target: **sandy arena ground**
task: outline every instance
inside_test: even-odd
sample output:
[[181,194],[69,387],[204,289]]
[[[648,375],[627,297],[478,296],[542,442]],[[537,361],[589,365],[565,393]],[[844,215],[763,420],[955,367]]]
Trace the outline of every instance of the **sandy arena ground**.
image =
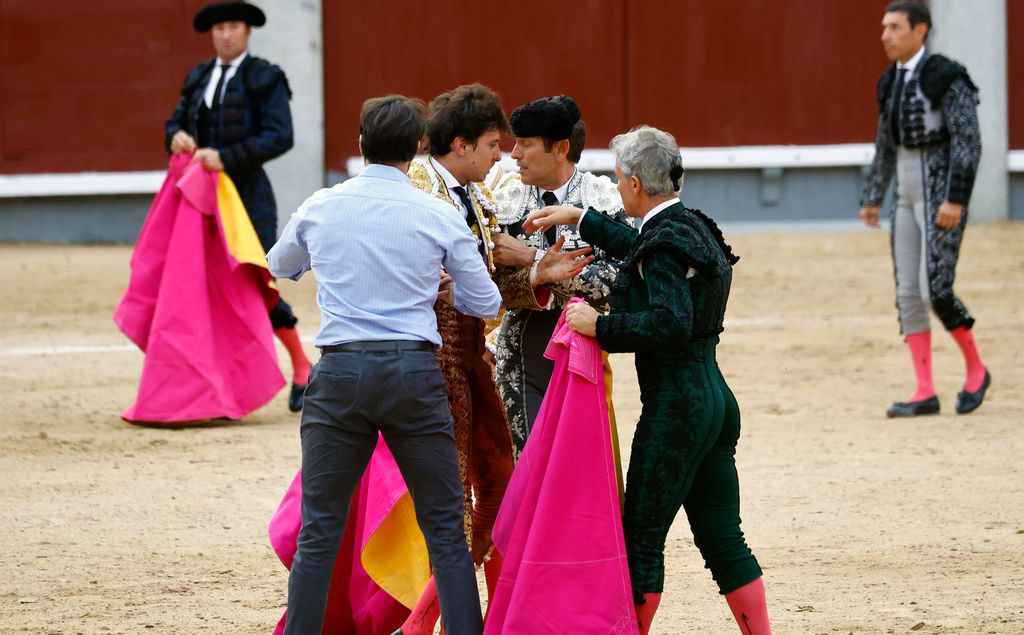
[[[895,321],[888,239],[885,233],[862,231],[761,233],[731,236],[740,256],[720,361],[744,411],[744,434],[738,451],[746,535],[765,570],[772,620],[777,633],[1019,633],[1024,631],[1024,469],[1022,463],[1024,408],[1024,224],[972,225],[962,254],[958,290],[978,318],[978,345],[995,378],[989,398],[978,412],[962,418],[952,413],[964,368],[953,341],[937,330],[934,364],[943,415],[911,421],[887,421],[882,414],[891,401],[909,396],[913,376]],[[143,356],[115,329],[110,317],[128,279],[129,247],[0,246],[0,297],[4,298],[0,336],[0,503],[1,515],[0,633],[174,633],[269,634],[286,603],[286,572],[267,545],[266,524],[299,464],[298,417],[286,411],[284,394],[243,422],[188,429],[139,428],[118,418],[134,399]],[[680,517],[669,537],[666,595],[653,630],[658,633],[736,633],[736,628]],[[625,450],[639,409],[630,356],[615,356],[615,398]],[[302,318],[303,336],[311,338],[318,321],[311,280],[281,285]]]

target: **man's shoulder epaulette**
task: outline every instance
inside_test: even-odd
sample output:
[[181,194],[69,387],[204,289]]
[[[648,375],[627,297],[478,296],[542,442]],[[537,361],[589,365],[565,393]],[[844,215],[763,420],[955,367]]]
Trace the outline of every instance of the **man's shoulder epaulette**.
[[523,183],[518,172],[509,172],[502,176],[491,192],[497,204],[497,217],[500,224],[507,225],[521,220],[526,209],[527,203],[528,187]]
[[671,207],[654,220],[655,225],[641,234],[633,259],[642,259],[646,254],[656,250],[666,250],[682,262],[698,270],[723,269],[736,263],[740,259],[733,254],[731,246],[725,243],[723,235],[715,222],[699,210],[682,207],[673,212]]
[[940,54],[929,54],[925,60],[920,73],[920,80],[921,90],[932,103],[939,103],[948,91],[950,87],[956,79],[963,79],[970,89],[977,92],[977,87],[971,79],[966,68],[958,62]]
[[292,93],[285,72],[278,66],[262,58],[251,56],[245,62],[245,79],[248,92],[255,94],[262,94],[274,88],[278,82],[282,82],[290,100]]
[[407,175],[412,183],[416,188],[433,195],[437,194],[437,184],[426,165],[421,159],[416,159],[411,162]]
[[621,210],[623,205],[615,184],[606,176],[599,176],[589,172],[581,172],[580,192],[581,202],[584,209],[591,208],[603,212],[611,212]]

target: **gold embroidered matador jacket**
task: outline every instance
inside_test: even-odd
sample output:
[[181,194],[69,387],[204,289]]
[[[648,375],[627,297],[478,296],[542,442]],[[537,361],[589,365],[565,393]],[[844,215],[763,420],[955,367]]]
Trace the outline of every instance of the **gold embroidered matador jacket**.
[[[621,264],[595,247],[593,260],[577,277],[545,286],[551,291],[551,302],[543,310],[535,307],[506,307],[497,338],[495,355],[496,381],[510,427],[516,459],[523,450],[529,433],[529,426],[525,403],[525,377],[523,343],[524,331],[532,313],[537,310],[560,311],[571,297],[579,297],[601,312],[607,311],[612,285]],[[517,172],[503,176],[494,189],[494,197],[498,205],[498,222],[509,235],[536,249],[538,261],[550,246],[543,231],[527,235],[522,230],[522,223],[528,215],[544,206],[539,188],[523,184]],[[589,208],[630,224],[615,185],[609,178],[577,170],[570,180],[562,203],[585,209]],[[563,250],[575,250],[589,246],[581,237],[576,226],[557,226],[557,236],[565,236]]]
[[[466,528],[477,562],[490,545],[490,532],[513,467],[511,439],[503,408],[497,394],[490,365],[483,359],[485,322],[478,318],[462,314],[449,304],[440,301],[434,305],[438,328],[443,344],[437,355],[441,369],[448,383],[448,399],[454,422],[454,431],[465,495]],[[496,204],[490,191],[483,183],[470,183],[467,188],[475,217],[471,229],[477,238],[480,251],[498,286],[506,307],[539,308],[529,277],[530,267],[503,267],[494,265],[491,232],[499,229]],[[407,174],[416,187],[451,205],[454,213],[461,213],[442,177],[428,160],[414,160]]]

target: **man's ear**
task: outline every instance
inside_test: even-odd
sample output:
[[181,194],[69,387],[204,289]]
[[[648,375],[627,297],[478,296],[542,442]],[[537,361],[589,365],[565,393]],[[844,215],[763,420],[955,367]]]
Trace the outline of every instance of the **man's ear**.
[[643,185],[639,178],[635,175],[630,177],[630,186],[633,192],[638,195],[643,191]]
[[456,136],[452,142],[450,150],[456,153],[458,157],[463,157],[469,151],[471,144],[464,137]]
[[915,34],[921,37],[922,41],[926,40],[929,30],[928,24],[923,23],[919,23],[912,28]]
[[563,156],[567,156],[569,151],[570,143],[568,139],[563,140],[555,141],[553,149],[556,154]]
[[361,156],[363,154],[362,147],[362,134],[360,134],[358,138],[358,148]]

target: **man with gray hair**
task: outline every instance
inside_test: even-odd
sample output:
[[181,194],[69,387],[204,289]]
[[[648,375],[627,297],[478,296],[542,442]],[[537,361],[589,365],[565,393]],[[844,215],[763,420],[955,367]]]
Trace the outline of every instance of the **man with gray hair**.
[[715,223],[699,211],[684,207],[677,196],[684,174],[678,147],[672,135],[645,125],[614,138],[611,145],[616,155],[617,187],[627,214],[641,221],[639,236],[630,226],[604,215],[567,206],[548,206],[528,216],[523,227],[528,233],[559,224],[577,224],[583,239],[623,262],[612,290],[610,313],[603,315],[585,303],[575,303],[566,308],[566,323],[580,334],[595,337],[604,351],[634,353],[643,409],[635,433],[626,484],[623,524],[632,588],[641,633],[648,633],[664,587],[664,553],[666,537],[680,506],[684,508],[699,549],[744,635],[771,633],[760,566],[745,542],[740,526],[738,477],[734,457],[740,430],[739,406],[718,367],[715,351],[723,325],[734,265],[738,260]]

